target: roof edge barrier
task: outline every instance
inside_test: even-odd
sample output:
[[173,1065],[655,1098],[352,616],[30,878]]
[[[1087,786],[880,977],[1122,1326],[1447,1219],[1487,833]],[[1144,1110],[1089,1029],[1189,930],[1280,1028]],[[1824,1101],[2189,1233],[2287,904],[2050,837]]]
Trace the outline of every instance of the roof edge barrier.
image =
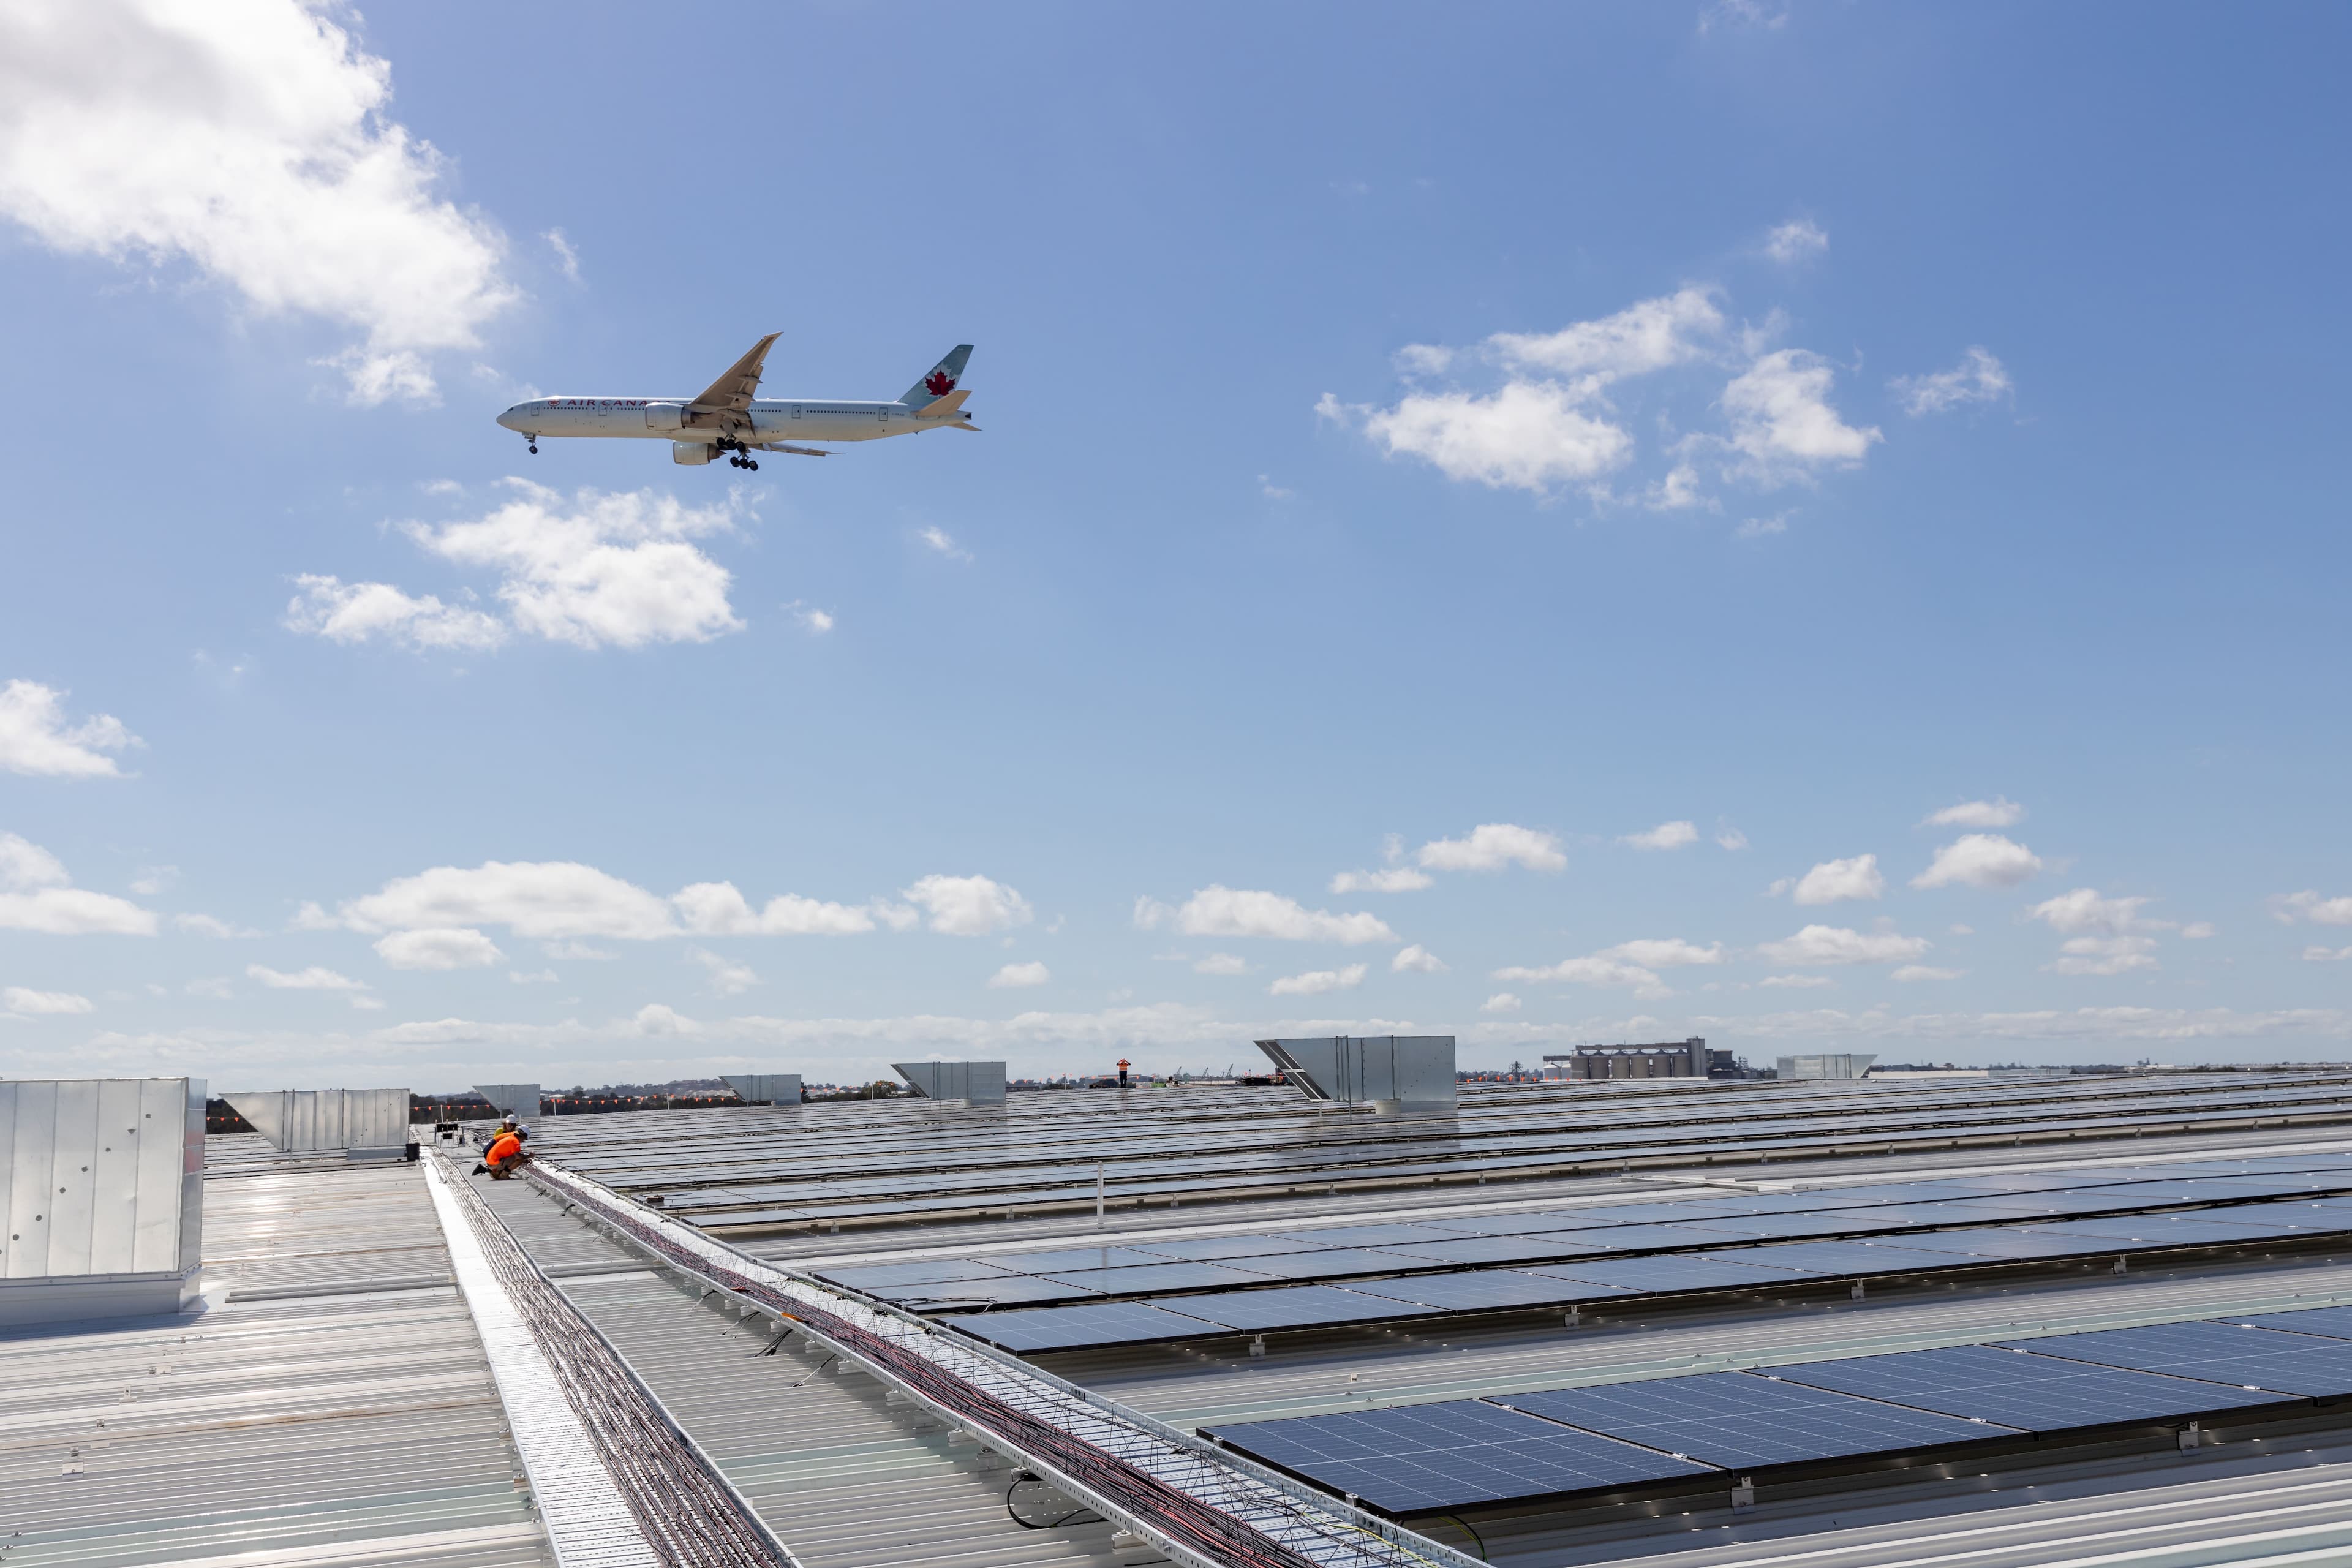
[[1003,1105],[1006,1099],[1006,1063],[1000,1061],[959,1061],[892,1063],[892,1068],[923,1098],[937,1100],[961,1100],[971,1105]]
[[541,1161],[526,1169],[526,1177],[573,1214],[640,1253],[795,1330],[951,1425],[965,1429],[1189,1568],[1475,1568],[1477,1560],[1100,1395],[879,1301],[752,1256],[586,1178]]
[[1458,1102],[1455,1037],[1447,1036],[1407,1037],[1339,1037],[1254,1041],[1280,1072],[1311,1100],[1348,1105],[1370,1104],[1379,1115],[1454,1111]]

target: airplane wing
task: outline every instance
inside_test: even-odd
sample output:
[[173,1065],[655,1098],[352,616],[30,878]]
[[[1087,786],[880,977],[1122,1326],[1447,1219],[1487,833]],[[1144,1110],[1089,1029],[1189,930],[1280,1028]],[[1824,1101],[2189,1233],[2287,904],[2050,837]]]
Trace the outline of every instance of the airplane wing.
[[731,367],[692,402],[690,407],[700,412],[743,414],[748,410],[763,374],[764,360],[780,332],[766,334]]
[[765,443],[759,446],[758,450],[816,457],[826,457],[833,455],[829,450],[789,445],[782,443]]

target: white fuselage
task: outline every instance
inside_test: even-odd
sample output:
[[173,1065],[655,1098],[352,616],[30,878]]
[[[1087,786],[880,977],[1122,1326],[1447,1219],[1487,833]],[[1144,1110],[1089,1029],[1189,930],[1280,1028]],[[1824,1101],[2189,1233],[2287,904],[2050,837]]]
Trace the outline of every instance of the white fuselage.
[[691,410],[687,398],[546,397],[518,405],[499,416],[498,424],[532,437],[637,437],[681,442],[740,439],[747,444],[862,441],[965,424],[961,411],[941,417],[924,418],[918,410],[901,403],[787,399],[753,401],[747,411],[751,431],[740,432],[740,418]]

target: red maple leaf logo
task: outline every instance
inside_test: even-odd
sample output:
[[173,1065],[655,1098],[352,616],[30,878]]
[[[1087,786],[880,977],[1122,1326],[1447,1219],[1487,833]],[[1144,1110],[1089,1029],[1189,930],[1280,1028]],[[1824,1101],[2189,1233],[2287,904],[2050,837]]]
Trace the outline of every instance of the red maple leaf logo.
[[942,370],[936,370],[924,380],[925,389],[934,396],[943,396],[955,388],[956,381]]

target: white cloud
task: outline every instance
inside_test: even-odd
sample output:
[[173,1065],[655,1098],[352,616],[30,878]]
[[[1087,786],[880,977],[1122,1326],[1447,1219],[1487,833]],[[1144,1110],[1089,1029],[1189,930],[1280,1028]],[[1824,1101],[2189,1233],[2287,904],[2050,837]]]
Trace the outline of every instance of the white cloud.
[[1759,944],[1759,952],[1771,963],[1807,967],[1874,963],[1913,960],[1921,956],[1933,946],[1927,940],[1886,932],[1865,934],[1851,929],[1812,924],[1789,938]]
[[1033,962],[1006,963],[995,972],[985,984],[990,988],[1026,988],[1048,984],[1052,978],[1046,963]]
[[711,991],[721,995],[736,995],[761,984],[761,977],[748,966],[732,961],[718,953],[699,948],[689,948],[687,957],[708,971]]
[[1785,510],[1769,517],[1746,519],[1734,531],[1735,537],[1741,539],[1759,539],[1786,533],[1790,511]]
[[1762,246],[1763,252],[1769,258],[1785,266],[1813,259],[1826,253],[1829,247],[1829,235],[1810,219],[1800,218],[1777,226],[1768,233]]
[[130,891],[140,896],[154,896],[162,894],[176,883],[179,878],[178,868],[172,866],[158,866],[142,868],[139,874],[130,884]]
[[460,605],[446,605],[436,595],[411,595],[390,584],[379,583],[345,584],[333,575],[302,574],[294,579],[299,591],[288,605],[284,623],[289,629],[349,644],[381,638],[419,648],[491,649],[507,641],[509,629],[495,616]]
[[1715,840],[1720,847],[1727,851],[1744,851],[1749,847],[1749,842],[1746,835],[1736,827],[1725,826],[1717,833]]
[[63,707],[64,692],[29,680],[11,679],[0,691],[0,771],[37,776],[68,777],[121,777],[116,760],[101,753],[145,744],[115,718],[100,713],[78,723],[68,723]]
[[585,942],[564,941],[541,942],[541,950],[548,957],[560,961],[583,962],[609,962],[616,958],[617,954]]
[[1726,956],[1719,943],[1702,947],[1681,939],[1634,939],[1584,957],[1572,958],[1544,967],[1507,967],[1493,971],[1492,978],[1532,984],[1562,983],[1632,989],[1638,997],[1654,998],[1673,994],[1655,972],[1660,968],[1720,964]]
[[2042,861],[2025,847],[1996,834],[1969,834],[1937,850],[1930,867],[1909,883],[1914,889],[1932,889],[1958,885],[1984,889],[2013,887],[2030,879],[2042,868]]
[[2336,950],[2321,945],[2311,945],[2305,948],[2301,955],[2303,961],[2322,963],[2352,961],[2352,944]]
[[1030,905],[1017,891],[983,876],[952,877],[935,874],[924,877],[901,894],[928,913],[931,931],[961,936],[978,936],[1031,922],[1034,915]]
[[579,254],[561,227],[546,230],[541,236],[556,257],[560,268],[567,279],[576,281],[580,279]]
[[1858,466],[1872,444],[1884,438],[1876,428],[1848,426],[1828,402],[1834,374],[1827,362],[1802,349],[1783,349],[1764,354],[1724,388],[1721,402],[1731,426],[1731,445],[1746,457],[1748,475],[1769,487],[1807,476],[1822,468]]
[[675,935],[678,930],[668,900],[587,865],[572,862],[509,863],[491,861],[473,868],[441,867],[388,882],[380,891],[341,904],[340,922],[362,932],[504,925],[526,939],[603,938],[648,940]]
[[2218,929],[2212,922],[2200,921],[2182,926],[2178,934],[2185,940],[2207,940],[2218,935]]
[[1994,403],[2012,394],[2012,382],[2000,361],[1981,346],[1973,346],[1966,351],[1959,364],[1951,369],[1915,377],[1897,377],[1889,384],[1908,415],[1916,416],[1942,413],[1970,405]]
[[0,832],[0,928],[58,935],[110,934],[153,935],[158,928],[157,915],[120,898],[73,888],[63,865],[54,855],[13,833]]
[[1792,901],[1804,907],[1851,900],[1876,900],[1884,894],[1885,882],[1878,868],[1874,854],[1818,863],[1794,883]]
[[487,966],[501,962],[504,955],[489,938],[478,930],[460,928],[428,928],[397,931],[385,935],[373,944],[375,952],[392,967],[399,969],[444,971]]
[[288,973],[257,963],[248,965],[246,972],[248,977],[271,989],[345,992],[361,992],[369,989],[364,983],[322,966],[313,965],[298,972]]
[[455,564],[494,570],[500,577],[493,594],[505,608],[506,619],[379,584],[346,584],[332,577],[303,576],[285,618],[289,629],[352,643],[380,637],[422,647],[492,648],[517,634],[586,648],[708,640],[742,628],[727,598],[732,575],[691,541],[732,530],[750,513],[739,492],[700,508],[651,491],[604,492],[584,487],[571,497],[522,480],[509,480],[517,496],[479,519],[436,525],[411,521],[401,528],[421,548]]
[[2104,898],[2094,889],[2079,888],[2042,902],[2028,911],[2028,918],[2042,921],[2064,934],[2117,935],[2143,930],[2168,929],[2159,923],[2142,920],[2137,911],[2153,900],[2147,897]]
[[1513,381],[1485,395],[1457,390],[1410,394],[1391,408],[1364,412],[1363,428],[1391,454],[1423,458],[1451,479],[1542,493],[1559,484],[1597,479],[1631,459],[1633,439],[1623,427],[1585,411],[1588,395],[1553,382]]
[[1269,994],[1276,995],[1304,995],[1319,994],[1357,986],[1364,980],[1367,971],[1366,964],[1357,963],[1336,970],[1316,971],[1277,979],[1269,985]]
[[1651,969],[1675,967],[1717,965],[1725,962],[1725,953],[1720,942],[1702,946],[1678,939],[1633,939],[1601,951],[1599,957],[1620,960]]
[[1832,986],[1836,983],[1827,976],[1808,974],[1767,975],[1758,983],[1761,986],[1771,988],[1808,989]]
[[1216,883],[1195,892],[1181,908],[1173,910],[1149,898],[1138,900],[1135,923],[1149,930],[1171,918],[1183,934],[1208,937],[1254,937],[1283,940],[1332,942],[1349,945],[1401,941],[1384,922],[1368,912],[1339,914],[1307,909],[1292,899],[1269,891],[1231,889]]
[[1534,870],[1555,871],[1565,869],[1566,858],[1557,835],[1510,824],[1478,825],[1465,838],[1435,840],[1422,846],[1415,856],[1420,866],[1433,869],[1493,871],[1515,863]]
[[1905,964],[1892,971],[1890,978],[1898,983],[1948,981],[1963,977],[1964,971],[1917,964]]
[[198,935],[218,939],[231,939],[254,936],[259,932],[242,930],[215,917],[201,913],[182,913],[172,916],[172,922],[178,929]]
[[338,357],[358,402],[434,395],[426,353],[477,346],[481,328],[518,297],[499,270],[505,241],[490,221],[440,196],[444,158],[390,116],[390,68],[330,18],[349,15],[291,0],[225,0],[189,8],[118,0],[35,0],[0,9],[0,209],[55,250],[155,267],[181,261],[237,294],[257,315],[316,317],[361,332],[362,341]]
[[823,636],[835,628],[837,620],[831,613],[818,608],[794,606],[793,611],[795,618],[811,636]]
[[188,994],[218,1000],[231,1000],[235,994],[233,984],[227,977],[208,977],[189,981],[184,988]]
[[649,1004],[639,1009],[630,1022],[635,1032],[645,1037],[669,1037],[693,1034],[699,1031],[699,1025],[694,1020],[679,1014],[665,1004]]
[[0,1005],[9,1013],[23,1016],[84,1015],[95,1010],[93,1003],[87,997],[72,993],[38,991],[20,986],[0,987]]
[[876,918],[870,908],[858,908],[788,894],[773,898],[756,911],[731,882],[693,884],[670,899],[683,917],[686,929],[703,935],[833,935],[866,933],[875,929]]
[[2135,935],[2076,936],[2061,944],[2061,956],[2045,969],[2062,974],[2107,976],[2158,967],[2151,953],[2157,943],[2150,938]]
[[1393,973],[1433,973],[1444,972],[1448,966],[1433,953],[1418,943],[1402,948],[1391,958],[1391,968]]
[[1382,869],[1351,871],[1336,874],[1328,887],[1333,894],[1361,892],[1400,892],[1423,889],[1433,885],[1433,879],[1424,873],[1411,868],[1399,867]]
[[1487,355],[1512,369],[1555,374],[1601,384],[1687,363],[1702,357],[1724,330],[1726,321],[1710,290],[1690,286],[1673,295],[1640,301],[1611,316],[1577,323],[1549,334],[1497,333],[1486,340]]
[[1921,826],[1955,826],[1979,828],[2005,828],[2021,821],[2027,814],[2024,807],[2001,795],[1989,800],[1973,800],[1942,809],[1925,818]]
[[1198,973],[1215,976],[1237,976],[1247,973],[1249,966],[1244,959],[1237,955],[1218,952],[1208,954],[1193,963],[1192,968]]
[[1664,822],[1652,829],[1621,837],[1620,842],[1639,849],[1651,850],[1674,850],[1697,842],[1699,835],[1695,824],[1686,820]]
[[2284,923],[2292,923],[2298,919],[2323,925],[2352,925],[2352,896],[2324,899],[2315,890],[2307,889],[2292,894],[2275,896],[2270,900],[2274,918]]
[[971,552],[958,544],[956,541],[943,530],[934,524],[919,530],[918,536],[924,544],[936,552],[947,558],[969,563],[974,559]]
[[534,972],[509,971],[508,977],[510,983],[519,984],[554,984],[560,978],[552,969]]
[[1262,494],[1266,499],[1278,501],[1295,499],[1296,490],[1275,484],[1268,475],[1259,474],[1256,479]]
[[1517,1013],[1523,1009],[1522,998],[1509,992],[1499,992],[1490,995],[1479,1007],[1479,1011],[1491,1015]]

